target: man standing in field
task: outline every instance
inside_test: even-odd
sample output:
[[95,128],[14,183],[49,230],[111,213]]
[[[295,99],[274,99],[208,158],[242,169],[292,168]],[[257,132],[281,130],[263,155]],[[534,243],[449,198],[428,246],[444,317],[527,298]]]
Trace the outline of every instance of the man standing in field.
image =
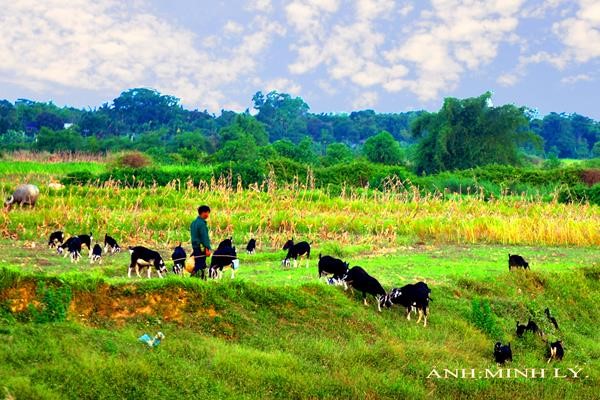
[[195,267],[191,274],[193,276],[197,276],[198,271],[201,271],[201,279],[206,279],[205,272],[207,265],[206,258],[211,255],[211,247],[206,219],[207,220],[210,214],[210,209],[207,205],[203,205],[198,208],[198,216],[192,223],[190,227],[192,247],[195,263]]

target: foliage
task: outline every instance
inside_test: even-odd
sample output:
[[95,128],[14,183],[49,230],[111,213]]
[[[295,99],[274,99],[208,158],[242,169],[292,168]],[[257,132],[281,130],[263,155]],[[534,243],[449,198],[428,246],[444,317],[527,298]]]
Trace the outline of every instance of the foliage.
[[413,135],[421,140],[418,145],[415,163],[417,172],[433,173],[447,170],[464,169],[491,164],[504,164],[515,165],[519,163],[519,145],[537,141],[538,137],[527,130],[527,121],[524,109],[509,105],[494,107],[490,105],[492,95],[488,92],[480,97],[461,100],[453,98],[446,98],[440,112],[424,114],[413,122]]
[[131,152],[124,152],[116,155],[113,160],[112,164],[114,168],[125,168],[136,169],[145,168],[151,165],[152,161],[148,156],[140,152],[133,151]]
[[497,318],[491,308],[489,299],[476,298],[472,299],[471,308],[471,320],[475,326],[494,339],[499,340],[502,335],[497,323]]
[[391,165],[396,165],[401,163],[403,158],[401,149],[398,143],[389,132],[382,131],[378,134],[367,139],[363,148],[363,152],[369,161],[376,163],[379,163]]
[[37,295],[40,299],[40,303],[39,307],[30,306],[30,312],[32,316],[32,320],[38,323],[61,322],[66,320],[69,307],[72,297],[72,292],[70,287],[66,285],[56,287],[48,286],[44,281],[39,281],[37,288]]

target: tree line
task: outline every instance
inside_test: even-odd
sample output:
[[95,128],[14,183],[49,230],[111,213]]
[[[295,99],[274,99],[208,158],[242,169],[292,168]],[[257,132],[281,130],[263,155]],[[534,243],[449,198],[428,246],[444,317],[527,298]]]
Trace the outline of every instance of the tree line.
[[302,98],[274,91],[266,94],[259,92],[252,97],[254,111],[237,112],[222,110],[218,116],[205,111],[184,109],[177,98],[150,89],[136,88],[125,91],[111,102],[94,109],[83,109],[21,99],[13,103],[6,100],[0,101],[0,151],[28,150],[53,152],[62,151],[78,151],[95,153],[134,150],[146,152],[162,162],[200,162],[204,163],[247,162],[285,158],[306,164],[332,165],[362,158],[372,162],[393,165],[411,165],[417,172],[428,173],[492,164],[518,165],[526,155],[577,158],[600,156],[600,122],[577,114],[551,114],[538,118],[528,109],[512,105],[492,106],[490,93],[467,99],[447,98],[439,112],[414,111],[397,113],[378,113],[368,110],[337,114],[329,113],[312,113]]

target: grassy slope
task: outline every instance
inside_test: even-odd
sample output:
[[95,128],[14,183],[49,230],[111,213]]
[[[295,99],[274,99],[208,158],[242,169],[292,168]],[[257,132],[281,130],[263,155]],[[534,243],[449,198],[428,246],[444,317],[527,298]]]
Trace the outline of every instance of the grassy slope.
[[[296,397],[369,398],[467,398],[477,393],[480,398],[585,398],[591,398],[599,386],[600,360],[599,330],[596,323],[600,315],[594,300],[600,293],[598,262],[600,255],[596,249],[547,248],[532,259],[533,272],[509,274],[504,262],[495,261],[509,250],[501,247],[450,247],[407,249],[396,254],[375,257],[353,256],[353,260],[378,276],[387,288],[424,277],[434,289],[430,326],[426,329],[402,318],[398,309],[380,314],[361,304],[359,296],[316,282],[314,262],[310,269],[280,270],[276,265],[276,254],[260,255],[265,260],[255,264],[246,258],[237,280],[205,283],[175,278],[137,282],[135,286],[123,278],[123,254],[105,262],[106,273],[92,273],[97,279],[91,281],[82,264],[69,273],[55,275],[76,289],[69,323],[48,324],[18,323],[5,313],[0,345],[0,380],[16,398],[124,398],[181,396],[201,398],[292,398]],[[531,336],[521,340],[513,337],[514,321],[533,315],[552,338],[563,337],[567,354],[560,367],[583,367],[589,379],[567,383],[553,380],[426,380],[431,368],[495,368],[490,356],[494,340],[512,341],[515,354],[514,367],[544,367],[544,342]],[[471,300],[475,297],[490,298],[503,338],[492,337],[476,329],[470,321]],[[102,295],[91,295],[107,284],[113,287],[110,298],[120,304],[128,299],[132,312],[149,306],[151,311],[124,320],[103,311],[107,301]],[[156,351],[149,351],[134,340],[141,334],[161,329],[168,337]],[[563,330],[556,333],[546,324],[541,311],[550,305]],[[21,278],[19,288],[31,280],[58,273],[59,269],[48,265],[43,276]],[[3,286],[16,285],[6,272]],[[159,296],[163,307],[153,306],[152,296]],[[189,295],[182,306],[179,288]],[[180,318],[173,318],[173,309],[182,311]],[[539,249],[517,248],[523,254]]]

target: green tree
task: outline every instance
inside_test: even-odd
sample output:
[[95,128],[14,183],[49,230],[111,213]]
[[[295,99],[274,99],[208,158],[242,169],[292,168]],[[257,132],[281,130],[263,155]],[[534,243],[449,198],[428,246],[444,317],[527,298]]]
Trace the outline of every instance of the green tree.
[[299,97],[293,97],[288,94],[280,93],[273,91],[265,95],[261,92],[257,92],[253,97],[254,108],[259,111],[257,115],[257,119],[266,125],[271,141],[282,139],[288,139],[294,142],[299,142],[307,133],[307,125],[309,106]]
[[328,145],[326,149],[326,154],[324,158],[323,157],[323,162],[326,166],[338,164],[352,161],[353,157],[353,153],[349,146],[343,143],[333,143]]
[[4,134],[10,129],[16,128],[17,119],[17,115],[16,110],[12,103],[6,100],[0,100],[0,135]]
[[54,131],[46,127],[42,127],[36,137],[36,141],[34,146],[35,150],[52,152],[63,151],[77,151],[82,149],[83,144],[83,140],[80,134],[74,129],[65,129],[57,131]]
[[402,151],[399,144],[389,132],[383,131],[378,134],[367,139],[363,147],[363,154],[372,162],[391,165],[396,165],[402,163],[403,160]]
[[414,121],[412,128],[413,135],[420,140],[417,147],[415,164],[418,172],[433,173],[447,170],[464,169],[490,164],[507,164],[514,165],[519,163],[519,147],[527,143],[534,143],[540,147],[542,139],[528,130],[528,120],[525,115],[525,109],[510,105],[495,107],[491,106],[491,93],[487,92],[481,96],[462,100],[451,98],[446,98],[440,112],[423,114]]

